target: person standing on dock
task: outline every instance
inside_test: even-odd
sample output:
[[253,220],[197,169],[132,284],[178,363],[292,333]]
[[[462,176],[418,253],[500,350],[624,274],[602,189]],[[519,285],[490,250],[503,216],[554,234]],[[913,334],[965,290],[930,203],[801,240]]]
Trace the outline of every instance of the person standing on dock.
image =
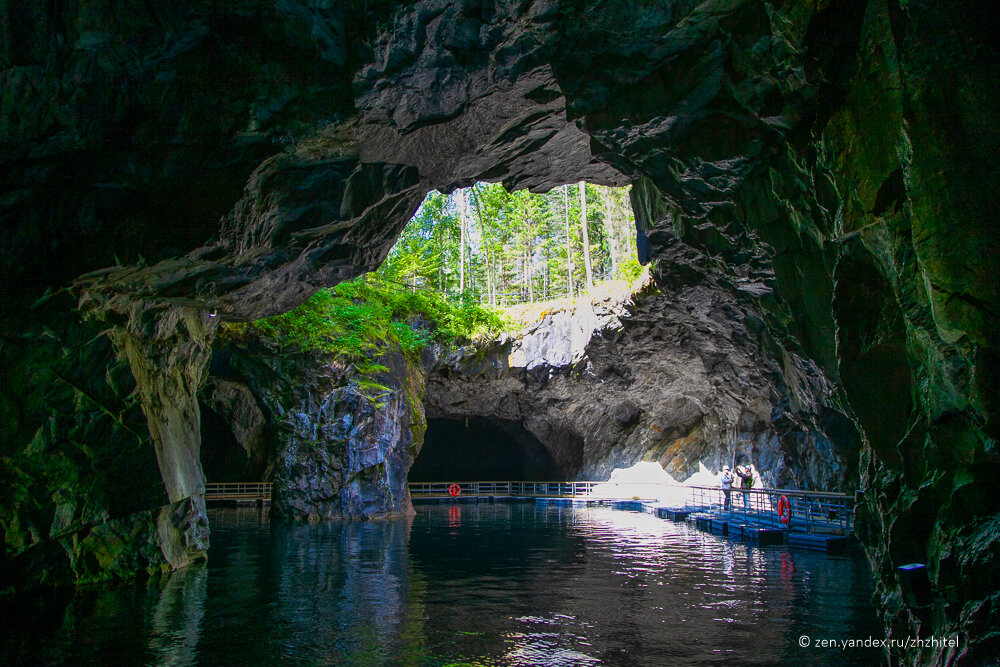
[[741,488],[743,491],[743,502],[745,511],[750,509],[750,495],[749,491],[754,485],[753,471],[751,464],[747,464],[741,467],[738,466],[735,471],[741,482]]
[[733,481],[734,481],[728,465],[724,465],[722,470],[721,481],[721,485],[724,497],[724,510],[729,511],[731,506],[731,492]]

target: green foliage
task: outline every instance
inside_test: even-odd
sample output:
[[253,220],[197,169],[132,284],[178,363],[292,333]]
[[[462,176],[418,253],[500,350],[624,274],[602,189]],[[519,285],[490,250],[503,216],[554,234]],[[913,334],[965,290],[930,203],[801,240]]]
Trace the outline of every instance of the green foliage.
[[451,198],[435,191],[429,194],[409,223],[378,272],[382,278],[415,286],[433,287],[443,292],[457,282],[457,270],[459,251],[457,239],[460,235],[459,214]]
[[453,300],[433,291],[413,291],[370,274],[361,278],[319,291],[310,300],[288,313],[247,324],[226,324],[226,336],[239,337],[254,334],[274,341],[284,350],[315,350],[350,358],[362,374],[374,374],[387,369],[364,359],[393,348],[414,354],[433,341],[451,347],[476,338],[496,335],[506,327],[499,313],[467,300]]
[[632,282],[639,278],[642,273],[644,268],[635,257],[630,257],[619,266],[619,278]]

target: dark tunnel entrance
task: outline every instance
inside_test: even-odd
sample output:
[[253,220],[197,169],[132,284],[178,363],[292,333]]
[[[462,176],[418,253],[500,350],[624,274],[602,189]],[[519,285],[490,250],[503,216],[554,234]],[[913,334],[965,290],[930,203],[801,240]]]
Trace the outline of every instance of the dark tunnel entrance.
[[230,425],[222,416],[205,404],[201,402],[201,454],[203,471],[208,482],[244,482],[261,481],[263,477],[263,466],[261,461],[256,461],[237,440]]
[[556,462],[542,443],[517,422],[497,419],[473,418],[462,420],[432,418],[427,420],[427,428],[422,448],[409,473],[409,482],[469,481],[562,481]]

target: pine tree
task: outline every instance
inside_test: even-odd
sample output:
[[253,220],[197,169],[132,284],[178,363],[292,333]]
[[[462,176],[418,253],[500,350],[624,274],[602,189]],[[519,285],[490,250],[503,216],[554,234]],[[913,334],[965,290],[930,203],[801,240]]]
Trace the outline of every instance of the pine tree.
[[569,210],[569,185],[563,186],[564,200],[565,221],[566,237],[567,275],[568,295],[571,299],[574,295],[573,274],[573,266],[571,242],[571,234]]
[[607,187],[604,191],[604,203],[605,207],[604,212],[605,218],[604,223],[605,229],[605,233],[608,243],[608,250],[610,267],[609,268],[610,273],[609,277],[613,278],[617,277],[619,272],[618,265],[618,253],[615,235],[615,229],[613,213],[613,188]]

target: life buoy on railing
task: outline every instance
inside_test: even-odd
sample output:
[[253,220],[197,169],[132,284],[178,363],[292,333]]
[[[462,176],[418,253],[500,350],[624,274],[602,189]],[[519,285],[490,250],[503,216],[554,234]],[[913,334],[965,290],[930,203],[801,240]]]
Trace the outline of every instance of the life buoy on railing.
[[461,488],[458,484],[454,483],[448,487],[448,493],[453,497],[458,497],[461,493]]
[[791,505],[787,496],[781,496],[778,503],[778,513],[780,521],[787,526],[789,524],[791,516]]

